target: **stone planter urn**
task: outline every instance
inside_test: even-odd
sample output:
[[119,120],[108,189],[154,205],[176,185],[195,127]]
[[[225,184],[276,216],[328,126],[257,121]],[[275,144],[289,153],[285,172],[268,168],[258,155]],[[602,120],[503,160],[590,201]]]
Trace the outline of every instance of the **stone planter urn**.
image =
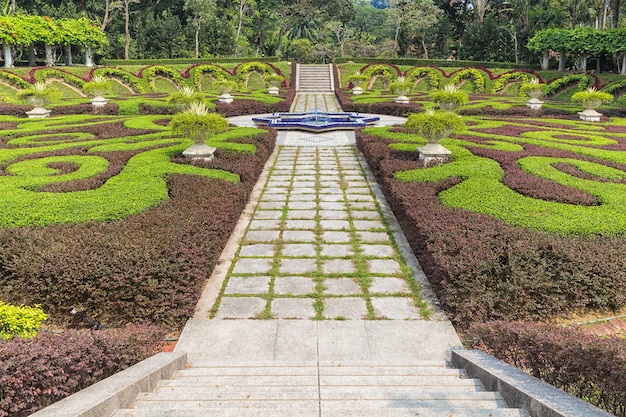
[[433,111],[431,110],[424,113],[411,114],[403,126],[407,131],[418,134],[427,140],[427,144],[417,148],[419,155],[419,160],[423,162],[425,166],[435,165],[447,162],[452,152],[440,144],[440,141],[446,138],[453,132],[460,132],[464,130],[465,124],[460,116],[455,113],[444,111]]
[[593,86],[585,90],[575,93],[572,97],[572,102],[577,103],[581,103],[585,110],[578,113],[579,118],[584,121],[597,122],[601,121],[602,114],[596,111],[602,104],[611,102],[614,97],[610,94],[605,92],[597,91]]
[[33,106],[32,110],[26,112],[29,118],[42,118],[49,117],[51,110],[45,109],[43,106],[49,103],[48,97],[36,95],[31,95],[26,100],[29,105]]

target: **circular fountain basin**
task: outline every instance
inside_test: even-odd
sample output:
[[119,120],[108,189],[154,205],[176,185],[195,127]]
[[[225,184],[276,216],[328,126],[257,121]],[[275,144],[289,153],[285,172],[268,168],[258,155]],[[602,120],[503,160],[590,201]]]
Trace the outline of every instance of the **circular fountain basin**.
[[315,109],[310,111],[298,113],[277,113],[267,116],[252,117],[254,124],[285,130],[301,130],[313,132],[323,132],[335,130],[352,130],[376,123],[381,119],[377,116],[367,116],[356,113],[339,112],[333,113],[329,113],[319,109]]

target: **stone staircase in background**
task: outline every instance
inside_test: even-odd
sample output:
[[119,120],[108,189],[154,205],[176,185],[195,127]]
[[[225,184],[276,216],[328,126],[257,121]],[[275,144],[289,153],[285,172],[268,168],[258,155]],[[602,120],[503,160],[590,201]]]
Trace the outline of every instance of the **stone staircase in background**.
[[332,74],[332,65],[306,65],[298,64],[297,78],[296,83],[296,89],[298,93],[315,93],[334,92],[334,82]]

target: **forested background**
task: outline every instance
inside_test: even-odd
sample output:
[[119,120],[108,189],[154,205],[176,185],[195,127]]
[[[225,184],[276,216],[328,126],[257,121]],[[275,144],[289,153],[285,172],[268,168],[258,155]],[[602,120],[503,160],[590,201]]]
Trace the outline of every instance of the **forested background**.
[[459,59],[467,60],[511,62],[521,64],[537,64],[539,57],[526,48],[527,41],[540,29],[585,27],[604,29],[622,27],[625,14],[621,0],[263,0],[7,0],[5,13],[31,13],[56,18],[85,16],[96,21],[107,34],[108,44],[95,51],[96,58],[189,58],[278,56],[312,62],[327,62],[338,57]]

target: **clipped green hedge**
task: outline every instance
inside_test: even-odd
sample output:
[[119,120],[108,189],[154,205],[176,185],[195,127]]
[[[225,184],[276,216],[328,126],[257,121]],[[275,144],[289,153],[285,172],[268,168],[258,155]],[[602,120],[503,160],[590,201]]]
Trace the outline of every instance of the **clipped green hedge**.
[[19,336],[23,338],[31,338],[35,336],[42,322],[49,318],[43,310],[37,306],[33,307],[27,306],[14,306],[0,301],[0,339],[10,339],[15,336]]
[[137,65],[155,65],[159,64],[163,65],[186,64],[192,65],[193,64],[222,63],[234,63],[254,61],[265,62],[279,62],[281,57],[250,57],[248,58],[242,57],[236,58],[206,58],[196,59],[192,58],[148,59],[102,59],[100,63],[101,65],[112,66]]

